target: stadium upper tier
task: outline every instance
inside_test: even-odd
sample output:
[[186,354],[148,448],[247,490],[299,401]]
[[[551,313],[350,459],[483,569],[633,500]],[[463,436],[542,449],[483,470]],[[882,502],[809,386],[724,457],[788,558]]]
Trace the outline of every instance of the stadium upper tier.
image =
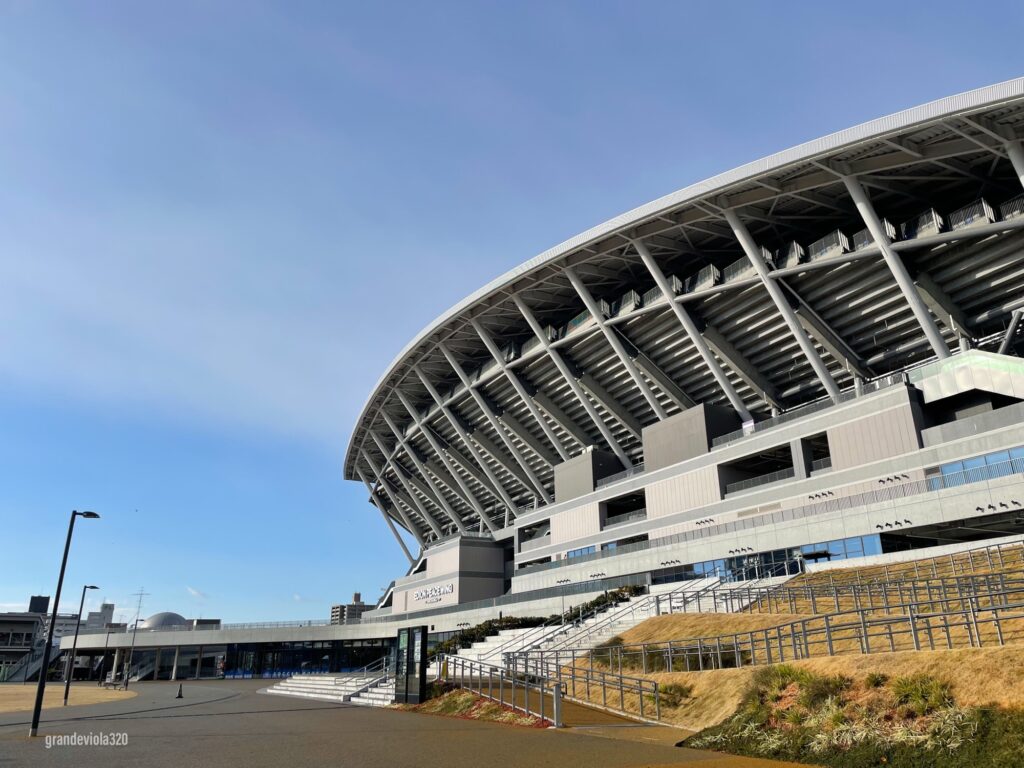
[[386,519],[410,530],[421,545],[452,534],[493,534],[513,523],[518,510],[552,503],[554,466],[594,446],[615,455],[625,471],[639,471],[643,461],[642,428],[701,402],[728,406],[747,424],[820,400],[839,398],[844,391],[967,347],[999,348],[1018,308],[1024,307],[1024,78],[926,104],[807,143],[678,191],[593,228],[526,262],[478,291],[433,322],[406,347],[381,378],[359,417],[347,451],[345,477],[364,482]]

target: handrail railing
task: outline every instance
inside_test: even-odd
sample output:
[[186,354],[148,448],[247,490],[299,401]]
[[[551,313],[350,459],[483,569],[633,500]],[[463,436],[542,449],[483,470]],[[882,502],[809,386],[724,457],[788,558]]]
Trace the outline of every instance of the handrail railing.
[[[557,728],[563,726],[561,699],[566,690],[560,680],[540,673],[511,671],[499,666],[452,655],[442,655],[438,658],[443,679],[508,707],[515,711],[535,716]],[[546,701],[550,694],[551,702]]]
[[900,604],[898,613],[878,615],[867,609],[855,609],[814,616],[756,630],[666,641],[616,645],[598,649],[576,648],[527,652],[518,657],[527,669],[575,666],[583,662],[605,665],[611,669],[635,669],[644,673],[667,671],[696,671],[776,663],[819,655],[865,654],[903,650],[934,650],[942,645],[950,649],[961,646],[979,647],[984,644],[986,634],[1000,646],[1005,644],[1004,623],[1024,619],[1024,585],[1013,589]]
[[[514,659],[513,674],[526,674],[543,675],[562,684],[567,698],[591,704],[599,704],[603,708],[629,715],[635,715],[627,707],[627,695],[637,697],[640,719],[660,721],[660,688],[656,681],[611,671],[599,670],[590,667],[578,666],[575,662],[571,664],[562,664],[542,658],[518,656]],[[598,690],[601,694],[599,702],[594,700]]]

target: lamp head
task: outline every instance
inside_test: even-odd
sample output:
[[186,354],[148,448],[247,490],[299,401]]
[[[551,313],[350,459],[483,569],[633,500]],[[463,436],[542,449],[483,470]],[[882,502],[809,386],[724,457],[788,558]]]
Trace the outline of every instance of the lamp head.
[[86,511],[78,512],[73,513],[87,519],[97,519],[101,516],[94,512],[90,511]]
[[87,590],[94,590],[99,589],[99,587],[94,585],[86,585],[84,588]]

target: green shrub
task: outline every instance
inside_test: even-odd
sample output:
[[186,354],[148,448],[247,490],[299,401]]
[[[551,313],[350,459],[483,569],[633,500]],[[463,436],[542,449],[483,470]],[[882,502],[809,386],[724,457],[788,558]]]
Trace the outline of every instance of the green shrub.
[[922,674],[915,674],[894,679],[890,687],[896,702],[914,715],[921,716],[953,704],[953,698],[948,684],[933,677]]
[[888,682],[888,675],[877,672],[869,672],[865,678],[865,688],[874,689],[882,687]]
[[682,683],[670,683],[659,687],[659,693],[661,705],[673,709],[679,707],[685,699],[689,699],[693,693],[693,686]]
[[800,691],[798,703],[810,710],[820,706],[830,699],[834,699],[850,686],[852,682],[850,678],[840,675],[828,676],[807,674],[799,681]]

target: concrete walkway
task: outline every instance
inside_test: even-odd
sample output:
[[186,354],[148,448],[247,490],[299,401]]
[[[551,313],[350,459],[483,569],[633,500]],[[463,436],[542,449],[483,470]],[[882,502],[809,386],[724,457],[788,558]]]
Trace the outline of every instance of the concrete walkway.
[[[132,686],[138,695],[135,699],[45,712],[39,738],[28,739],[28,713],[0,714],[0,762],[6,768],[65,766],[76,768],[178,768],[182,766],[266,768],[317,766],[365,768],[411,768],[442,766],[449,768],[548,766],[555,768],[582,764],[590,768],[631,768],[694,764],[706,768],[766,768],[783,764],[678,748],[642,738],[598,738],[583,727],[559,730],[521,728],[391,710],[366,708],[257,694],[266,680],[185,682],[183,700],[174,699],[178,684],[143,683]],[[47,750],[45,736],[76,734],[86,737],[90,734],[127,734],[125,746],[54,746]],[[605,723],[594,728],[605,736],[615,730],[641,737],[647,727]]]

